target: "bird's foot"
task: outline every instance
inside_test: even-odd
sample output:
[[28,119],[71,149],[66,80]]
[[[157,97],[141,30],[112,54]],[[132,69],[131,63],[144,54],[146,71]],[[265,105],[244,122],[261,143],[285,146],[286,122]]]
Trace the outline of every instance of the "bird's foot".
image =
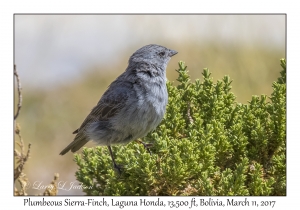
[[152,155],[150,148],[151,147],[154,145],[151,143],[146,143],[140,140],[137,140],[135,141],[141,144],[143,144],[144,148],[148,150],[147,151],[151,154],[149,155]]
[[121,175],[122,171],[122,167],[123,169],[122,165],[118,165],[115,163],[113,163],[114,167],[114,170],[118,172],[119,175]]

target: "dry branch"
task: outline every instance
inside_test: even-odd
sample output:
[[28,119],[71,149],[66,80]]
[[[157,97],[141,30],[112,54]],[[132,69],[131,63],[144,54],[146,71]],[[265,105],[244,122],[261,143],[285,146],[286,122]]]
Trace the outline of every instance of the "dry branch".
[[21,88],[22,90],[21,86],[20,79],[16,69],[16,65],[14,65],[14,74],[16,78],[17,82],[18,90],[18,104],[17,111],[14,117],[14,119],[15,121],[18,116],[20,112],[20,110],[22,106],[22,97]]

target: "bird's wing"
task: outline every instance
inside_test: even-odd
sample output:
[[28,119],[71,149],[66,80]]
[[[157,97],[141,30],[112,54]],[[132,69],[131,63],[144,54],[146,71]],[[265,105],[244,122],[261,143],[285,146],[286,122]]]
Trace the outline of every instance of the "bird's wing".
[[78,132],[85,128],[86,125],[91,122],[101,121],[105,121],[109,119],[118,113],[119,110],[123,108],[127,99],[126,97],[120,97],[121,100],[120,101],[114,100],[108,100],[106,101],[104,100],[99,103],[93,108],[91,112],[86,118],[80,127],[77,132]]
[[86,118],[80,127],[77,132],[80,132],[81,130],[85,130],[86,125],[89,123],[99,121],[106,121],[117,114],[125,105],[128,98],[129,98],[130,90],[128,89],[128,85],[120,86],[122,85],[117,85],[113,87],[115,88],[110,87],[104,94],[98,103],[91,111],[91,112]]
[[61,151],[60,155],[64,155],[66,153],[70,150],[74,152],[78,150],[89,141],[89,137],[86,134],[86,129],[87,125],[93,122],[102,121],[108,121],[112,117],[116,115],[126,104],[126,102],[131,94],[130,89],[130,83],[117,85],[113,83],[114,87],[110,86],[110,87],[104,94],[96,106],[92,110],[91,112],[86,118],[80,127],[80,128],[74,131],[73,134],[76,134],[75,138],[65,149]]

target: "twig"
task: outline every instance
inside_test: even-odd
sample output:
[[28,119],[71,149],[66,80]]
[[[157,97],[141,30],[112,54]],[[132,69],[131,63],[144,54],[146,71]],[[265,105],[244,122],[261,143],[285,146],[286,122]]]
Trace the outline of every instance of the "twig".
[[17,80],[18,90],[19,101],[18,102],[18,107],[17,112],[14,117],[14,119],[15,121],[18,116],[20,111],[20,110],[22,106],[22,97],[21,88],[22,90],[21,86],[20,79],[16,69],[16,65],[14,65],[14,74]]
[[188,102],[187,107],[187,117],[190,124],[193,124],[194,122],[193,118],[191,117],[190,110],[191,109],[190,102]]
[[17,142],[21,150],[21,152],[19,152],[16,148],[14,151],[14,156],[17,157],[19,163],[20,163],[14,170],[14,181],[16,181],[19,177],[23,170],[24,166],[27,161],[29,157],[31,145],[30,142],[28,146],[27,154],[25,154],[24,143],[22,138],[20,134],[20,131],[19,126],[16,126],[16,134],[19,136],[20,142],[21,143]]
[[54,178],[50,185],[49,184],[45,191],[42,195],[45,196],[54,196],[58,194],[58,191],[57,182],[59,178],[59,174],[57,173],[55,173],[54,176]]
[[15,190],[15,195],[27,195],[26,191],[27,181],[26,175],[22,172],[24,168],[24,166],[27,161],[29,157],[31,144],[29,142],[27,153],[25,153],[24,144],[23,140],[20,133],[20,128],[18,124],[17,125],[16,120],[20,112],[20,110],[22,106],[22,101],[21,84],[19,76],[16,69],[16,65],[14,65],[14,76],[16,77],[18,89],[18,100],[19,98],[17,111],[14,117],[15,128],[15,132],[18,136],[19,138],[19,142],[16,141],[20,148],[21,152],[19,152],[16,148],[14,151],[14,155],[18,161],[19,165],[14,169],[14,183],[17,179],[19,182],[21,187],[20,192],[16,187]]
[[28,180],[25,174],[23,173],[21,173],[20,178],[19,176],[18,181],[20,185],[21,189],[19,190],[18,191],[15,187],[15,195],[19,195],[24,196],[29,195],[26,192],[27,187],[28,183]]

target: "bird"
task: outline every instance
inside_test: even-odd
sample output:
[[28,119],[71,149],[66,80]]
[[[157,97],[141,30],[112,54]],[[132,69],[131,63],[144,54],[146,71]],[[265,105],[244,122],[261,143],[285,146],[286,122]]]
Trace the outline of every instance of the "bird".
[[166,107],[168,102],[168,94],[166,84],[166,71],[167,65],[172,56],[176,55],[178,52],[160,45],[154,44],[149,44],[138,49],[130,56],[126,70],[110,84],[95,107],[91,111],[78,129],[72,133],[76,135],[73,141],[64,149],[59,154],[63,155],[70,151],[75,152],[85,145],[88,141],[93,140],[98,146],[107,146],[109,152],[113,163],[114,168],[121,172],[120,166],[116,164],[111,147],[112,145],[125,144],[143,137],[156,128],[161,122],[166,111]]

